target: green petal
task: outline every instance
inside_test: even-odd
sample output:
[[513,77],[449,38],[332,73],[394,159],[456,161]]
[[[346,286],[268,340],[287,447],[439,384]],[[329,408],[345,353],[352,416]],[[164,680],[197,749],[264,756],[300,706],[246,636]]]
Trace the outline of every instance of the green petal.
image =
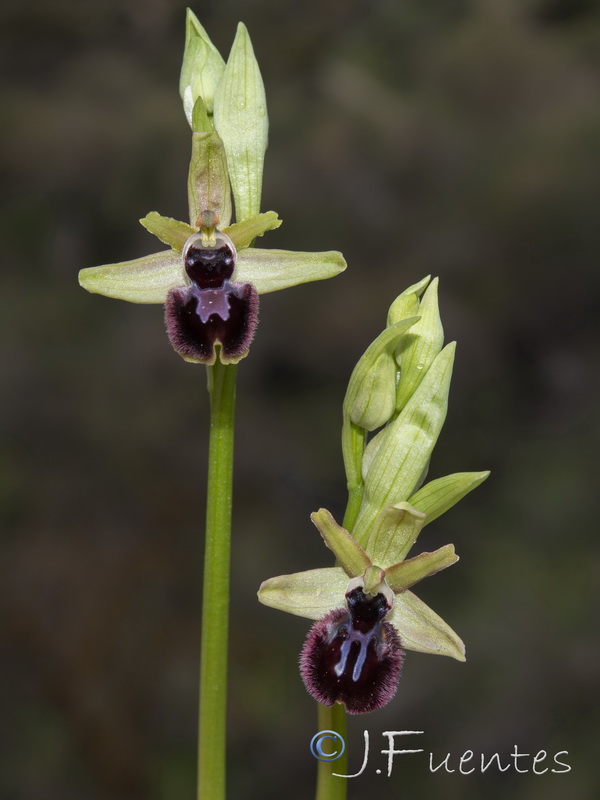
[[204,211],[214,211],[219,221],[219,227],[228,226],[231,219],[231,198],[226,156],[222,141],[217,133],[192,133],[192,151],[188,179],[188,200],[191,226],[196,225],[199,215]]
[[455,553],[453,544],[449,544],[433,552],[422,553],[411,559],[396,564],[385,570],[385,579],[389,587],[395,592],[400,592],[422,580],[450,566],[459,560]]
[[319,619],[330,611],[344,605],[346,588],[348,584],[348,577],[340,567],[332,567],[312,570],[271,578],[262,583],[258,593],[259,601],[268,606],[296,615],[312,619]]
[[89,292],[137,303],[164,303],[169,290],[186,283],[181,255],[172,249],[130,261],[82,269],[79,274],[79,284]]
[[244,283],[252,283],[260,294],[276,291],[312,281],[321,280],[333,277],[346,269],[346,263],[341,253],[334,251],[311,253],[280,250],[269,250],[257,248],[248,248],[239,253],[233,280]]
[[406,502],[402,502],[385,507],[378,516],[365,545],[365,549],[374,563],[385,568],[402,560],[412,547],[425,523],[425,515]]
[[214,111],[214,125],[224,143],[236,210],[236,220],[240,221],[259,212],[261,195],[264,155],[267,144],[268,120],[263,82],[246,27],[240,22],[223,76],[215,96]]
[[357,363],[350,378],[344,401],[343,412],[354,424],[371,431],[387,423],[395,412],[396,404],[396,381],[397,367],[393,354],[394,350],[408,329],[419,321],[417,316],[401,321],[385,329],[369,346]]
[[337,523],[329,511],[323,508],[311,514],[311,519],[321,534],[327,546],[333,553],[348,577],[352,578],[362,576],[365,571],[372,563],[366,553],[355,541],[349,532]]
[[415,595],[408,590],[396,596],[394,606],[387,619],[392,623],[399,633],[402,646],[406,649],[421,652],[448,656],[465,662],[465,649],[464,644],[458,635],[449,627],[445,621]]
[[199,230],[183,222],[161,215],[156,212],[150,212],[146,217],[139,220],[142,226],[162,242],[168,245],[175,250],[181,252],[188,238]]
[[242,221],[222,229],[224,233],[230,237],[238,250],[249,247],[256,237],[261,236],[267,231],[276,229],[281,226],[282,222],[278,217],[277,212],[269,211],[248,218]]
[[489,471],[469,472],[452,474],[432,481],[426,484],[413,495],[409,500],[412,505],[427,514],[425,525],[429,523],[444,513],[453,506],[467,494],[482,483],[490,475]]
[[396,350],[396,358],[400,367],[400,377],[397,389],[396,408],[399,410],[403,408],[414,393],[427,371],[442,348],[443,342],[443,329],[439,312],[438,299],[438,281],[436,277],[427,288],[419,304],[418,312],[420,319],[411,329],[409,334],[401,340]]
[[405,500],[413,493],[426,468],[446,415],[448,398],[455,348],[455,343],[450,343],[436,358],[414,394],[399,416],[374,438],[367,447],[363,464],[366,468],[365,481],[365,497],[353,533],[358,542],[363,546],[380,511],[387,505],[393,505]]
[[206,32],[193,12],[188,7],[186,18],[186,40],[179,87],[188,121],[192,126],[192,111],[197,98],[201,97],[208,112],[212,114],[215,92],[225,70],[225,62],[211,41]]

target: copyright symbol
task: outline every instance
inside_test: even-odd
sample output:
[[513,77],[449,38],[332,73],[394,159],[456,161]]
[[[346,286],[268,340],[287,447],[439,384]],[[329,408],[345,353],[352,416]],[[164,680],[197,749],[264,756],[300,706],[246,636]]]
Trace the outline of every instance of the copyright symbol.
[[[340,758],[343,754],[345,750],[345,741],[339,733],[331,730],[323,730],[314,735],[310,744],[310,751],[315,758],[321,761],[332,762]],[[328,740],[333,740],[330,744]]]

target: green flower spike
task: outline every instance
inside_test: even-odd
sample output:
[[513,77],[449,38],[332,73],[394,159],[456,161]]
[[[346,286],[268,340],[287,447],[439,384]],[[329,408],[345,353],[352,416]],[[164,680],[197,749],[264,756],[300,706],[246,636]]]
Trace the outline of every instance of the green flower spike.
[[424,525],[425,515],[406,503],[384,508],[378,520],[379,544],[376,564],[347,530],[337,524],[330,513],[323,508],[310,516],[340,565],[270,578],[261,585],[257,596],[263,604],[297,615],[317,620],[307,638],[300,660],[301,675],[310,694],[324,705],[342,702],[349,713],[362,713],[374,710],[388,703],[397,687],[402,661],[402,649],[449,656],[464,662],[464,644],[455,632],[408,588],[458,561],[453,545],[447,545],[431,553],[422,553],[410,559],[403,559]]
[[[301,674],[308,691],[325,707],[341,702],[349,713],[360,713],[377,709],[389,701],[396,689],[401,669],[403,648],[465,660],[463,642],[451,628],[409,589],[417,582],[457,562],[453,544],[411,558],[407,557],[424,526],[441,515],[487,478],[489,472],[457,473],[423,484],[430,459],[445,418],[455,349],[454,342],[442,349],[443,335],[437,300],[438,282],[427,277],[401,294],[390,307],[386,328],[365,351],[350,378],[343,409],[342,446],[349,493],[343,528],[323,508],[311,517],[338,561],[336,566],[276,577],[262,583],[258,597],[265,605],[317,620],[310,631],[300,659]],[[322,723],[333,725],[333,717],[322,717]],[[381,429],[368,440],[368,433]]]
[[[282,225],[275,212],[258,213],[267,127],[266,106],[262,81],[246,29],[241,23],[226,67],[194,14],[188,11],[186,43],[181,88],[186,113],[194,128],[188,186],[190,224],[152,212],[139,222],[170,249],[137,259],[80,270],[79,283],[89,292],[137,303],[166,303],[167,330],[174,348],[188,361],[214,364],[217,350],[223,363],[235,363],[247,353],[257,319],[258,295],[335,276],[345,269],[345,261],[338,251],[315,253],[251,248],[255,238]],[[233,188],[238,222],[231,224],[231,194]]]

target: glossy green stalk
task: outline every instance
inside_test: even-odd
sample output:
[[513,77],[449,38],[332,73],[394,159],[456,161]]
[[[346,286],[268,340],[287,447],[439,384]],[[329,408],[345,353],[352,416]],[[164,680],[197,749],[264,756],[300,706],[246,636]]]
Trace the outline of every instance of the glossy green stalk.
[[[340,758],[334,761],[319,761],[318,766],[316,796],[314,800],[345,800],[347,793],[347,778],[335,777],[334,773],[341,775],[347,775],[347,753],[345,752]],[[318,711],[318,731],[331,730],[337,732],[346,742],[346,713],[344,708],[340,703],[329,706],[317,703]]]
[[201,642],[198,767],[198,800],[225,800],[226,726],[227,674],[229,599],[230,551],[235,400],[237,365],[224,365],[217,361],[214,366],[208,367],[208,388],[210,396],[210,430],[208,464],[207,504]]

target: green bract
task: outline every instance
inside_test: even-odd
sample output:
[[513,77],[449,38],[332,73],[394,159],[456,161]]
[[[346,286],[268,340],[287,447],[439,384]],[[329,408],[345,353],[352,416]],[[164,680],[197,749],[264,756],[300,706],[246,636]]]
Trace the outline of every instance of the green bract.
[[214,125],[223,141],[226,153],[231,184],[235,202],[237,220],[259,213],[260,205],[264,156],[267,144],[268,121],[264,86],[248,33],[244,25],[240,23],[222,79],[216,91],[214,110]]

